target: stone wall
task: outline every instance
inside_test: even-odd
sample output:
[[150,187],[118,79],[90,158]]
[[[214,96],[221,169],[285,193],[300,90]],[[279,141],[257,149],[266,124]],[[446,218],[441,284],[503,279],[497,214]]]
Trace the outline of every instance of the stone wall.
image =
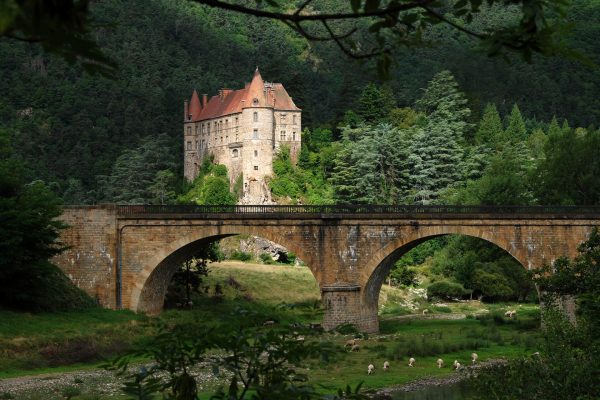
[[80,207],[65,207],[60,219],[70,226],[61,233],[61,241],[71,247],[53,259],[53,260],[77,286],[85,291],[99,302],[103,307],[116,308],[116,294],[117,245],[116,241],[117,231],[116,210],[114,206],[84,206]]

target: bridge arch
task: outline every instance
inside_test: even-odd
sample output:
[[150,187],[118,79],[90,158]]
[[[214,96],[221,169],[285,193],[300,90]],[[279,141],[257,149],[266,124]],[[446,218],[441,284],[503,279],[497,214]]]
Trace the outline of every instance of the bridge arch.
[[[303,247],[276,234],[273,234],[271,230],[255,226],[241,225],[215,226],[204,226],[188,229],[186,235],[177,235],[174,241],[172,235],[165,235],[162,241],[153,241],[150,246],[146,245],[141,251],[133,251],[134,260],[127,260],[127,262],[137,264],[142,263],[141,270],[128,276],[124,272],[123,281],[131,281],[132,285],[123,285],[123,307],[150,314],[158,314],[162,309],[167,289],[173,275],[181,264],[192,257],[201,247],[230,236],[240,235],[247,235],[261,237],[285,247],[296,254],[302,260],[311,260],[311,255],[306,253]],[[319,276],[310,263],[309,266],[314,277],[319,283]],[[132,233],[125,229],[121,232],[124,237]],[[136,230],[133,225],[131,231]],[[127,254],[123,255],[127,259]],[[140,259],[141,254],[144,258]]]
[[443,232],[439,232],[439,228],[431,230],[426,229],[424,230],[420,229],[411,236],[400,238],[391,242],[376,252],[365,270],[366,278],[362,294],[362,301],[366,309],[372,312],[377,312],[380,291],[384,280],[391,270],[395,262],[412,249],[420,244],[437,237],[452,235],[459,235],[472,237],[484,240],[493,244],[503,250],[525,268],[530,269],[532,266],[530,260],[524,258],[517,252],[515,247],[509,242],[495,236],[492,231],[482,231],[476,227],[460,226],[454,227],[446,227]]

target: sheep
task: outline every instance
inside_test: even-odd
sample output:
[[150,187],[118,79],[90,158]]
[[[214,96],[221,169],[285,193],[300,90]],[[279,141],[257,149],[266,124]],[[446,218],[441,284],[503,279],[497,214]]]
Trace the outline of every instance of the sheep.
[[263,323],[263,326],[271,326],[275,325],[275,321],[271,320],[268,320]]
[[427,309],[425,309],[422,311],[422,315],[425,315],[429,313],[429,310]]
[[390,365],[388,361],[385,361],[383,364],[383,369],[384,371],[388,371],[390,367]]
[[356,339],[350,339],[346,341],[344,347],[351,347],[355,345],[356,343],[357,345],[357,343]]
[[368,367],[368,375],[370,375],[374,373],[374,370],[375,368],[373,364],[369,364]]
[[460,363],[456,360],[455,360],[453,364],[454,369],[457,370],[461,368],[462,367]]
[[350,352],[357,352],[361,349],[360,348],[359,344],[355,344],[351,347]]
[[409,362],[408,366],[410,367],[414,367],[414,364],[416,360],[412,357],[410,359],[409,357]]
[[515,317],[517,312],[515,311],[517,310],[509,310],[505,312],[504,316],[510,318],[511,318]]
[[471,355],[472,364],[475,364],[477,362],[478,358],[478,354],[474,352]]
[[438,368],[442,368],[444,363],[444,361],[440,358],[438,358],[436,363],[437,363]]

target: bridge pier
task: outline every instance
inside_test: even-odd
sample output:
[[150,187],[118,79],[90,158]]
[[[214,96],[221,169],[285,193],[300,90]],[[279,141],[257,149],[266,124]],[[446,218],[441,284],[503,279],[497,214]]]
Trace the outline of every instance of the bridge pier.
[[372,310],[362,304],[361,297],[361,289],[360,285],[342,283],[333,285],[321,286],[322,299],[325,311],[322,324],[323,328],[327,331],[335,329],[337,326],[345,324],[354,324],[360,332],[374,333],[378,332],[378,324],[377,309]]

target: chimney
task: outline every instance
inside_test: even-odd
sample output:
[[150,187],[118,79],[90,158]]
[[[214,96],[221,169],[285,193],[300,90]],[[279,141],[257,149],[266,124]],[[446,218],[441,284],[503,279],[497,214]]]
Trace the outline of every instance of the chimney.
[[189,112],[188,99],[184,100],[184,121],[188,121],[189,117]]
[[207,101],[207,94],[203,94],[202,97],[202,108],[204,109],[206,107]]

